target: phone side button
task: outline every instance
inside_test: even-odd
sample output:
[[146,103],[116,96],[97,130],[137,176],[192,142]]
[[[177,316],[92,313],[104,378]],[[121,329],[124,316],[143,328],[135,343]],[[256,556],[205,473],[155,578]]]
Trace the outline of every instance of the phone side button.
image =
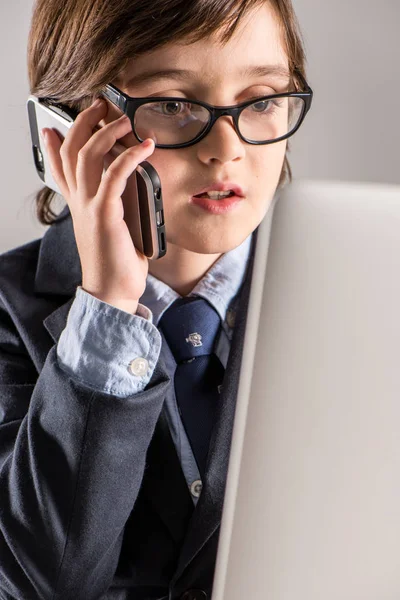
[[164,224],[164,221],[163,210],[160,210],[156,212],[156,220],[157,226],[160,226]]
[[165,253],[166,247],[165,233],[164,232],[160,232],[160,251],[163,253]]

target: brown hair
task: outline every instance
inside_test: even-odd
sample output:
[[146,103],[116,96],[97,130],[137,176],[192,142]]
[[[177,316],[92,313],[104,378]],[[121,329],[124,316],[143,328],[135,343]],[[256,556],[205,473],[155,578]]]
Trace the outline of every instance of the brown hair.
[[[295,68],[305,77],[305,52],[300,30],[291,0],[189,0],[153,0],[147,3],[140,0],[36,0],[33,12],[27,50],[28,73],[31,93],[39,97],[50,97],[79,111],[89,107],[104,86],[115,81],[131,59],[174,41],[193,43],[221,30],[221,45],[229,41],[243,16],[253,9],[268,2],[275,12],[279,21],[283,42],[289,61],[289,68],[292,75],[291,84],[299,88],[295,73]],[[40,222],[45,225],[51,224],[57,216],[50,207],[55,193],[46,186],[36,194],[36,214]],[[278,187],[293,179],[287,154],[290,150],[288,141],[287,151]]]

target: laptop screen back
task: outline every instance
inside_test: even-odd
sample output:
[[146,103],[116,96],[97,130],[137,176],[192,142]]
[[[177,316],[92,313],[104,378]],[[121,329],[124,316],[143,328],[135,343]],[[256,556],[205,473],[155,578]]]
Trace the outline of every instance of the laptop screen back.
[[212,600],[399,600],[400,592],[400,187],[304,180],[293,183],[278,198],[259,230],[234,429]]

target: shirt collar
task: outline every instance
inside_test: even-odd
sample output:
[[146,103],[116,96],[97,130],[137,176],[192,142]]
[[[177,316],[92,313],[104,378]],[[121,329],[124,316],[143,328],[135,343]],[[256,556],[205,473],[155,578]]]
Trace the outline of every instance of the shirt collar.
[[[245,276],[251,245],[251,234],[239,246],[225,253],[217,260],[189,294],[203,297],[213,306],[218,313],[222,321],[225,321],[227,312],[238,293]],[[153,313],[153,323],[157,326],[163,314],[175,300],[181,297],[175,290],[149,273],[147,277],[145,291],[140,299],[140,303],[146,306]]]

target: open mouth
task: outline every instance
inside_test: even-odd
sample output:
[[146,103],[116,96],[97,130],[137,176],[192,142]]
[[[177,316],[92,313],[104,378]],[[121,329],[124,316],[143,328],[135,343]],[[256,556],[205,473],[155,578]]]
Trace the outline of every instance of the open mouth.
[[207,198],[215,200],[224,199],[234,196],[235,196],[235,194],[232,190],[228,193],[224,192],[218,193],[219,192],[213,193],[205,193],[196,195],[193,197],[200,198]]

